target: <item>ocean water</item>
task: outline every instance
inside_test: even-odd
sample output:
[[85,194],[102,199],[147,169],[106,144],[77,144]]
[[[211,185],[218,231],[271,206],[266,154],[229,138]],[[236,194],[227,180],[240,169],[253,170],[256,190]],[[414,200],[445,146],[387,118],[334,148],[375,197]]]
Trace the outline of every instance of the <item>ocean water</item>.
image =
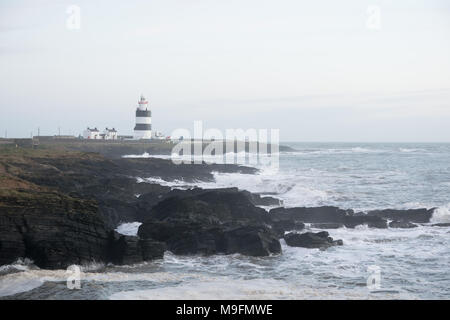
[[[65,270],[50,271],[37,269],[30,261],[19,261],[13,265],[0,267],[0,297],[20,299],[278,299],[450,299],[450,228],[423,225],[413,229],[371,229],[361,226],[354,229],[339,229],[327,230],[334,239],[343,239],[345,245],[324,250],[287,247],[282,240],[283,255],[259,258],[238,255],[194,256],[175,256],[168,252],[162,260],[129,266],[118,266],[95,264],[84,266],[81,275],[81,290],[69,290],[66,285],[67,274]],[[299,151],[280,153],[278,170],[268,165],[256,165],[261,171],[255,175],[225,174],[215,173],[215,182],[187,183],[183,181],[165,181],[158,177],[139,177],[142,182],[166,184],[175,188],[187,188],[196,185],[204,188],[235,187],[280,198],[287,207],[330,205],[362,211],[373,209],[396,208],[437,208],[431,222],[450,222],[450,144],[285,143]],[[117,228],[124,234],[135,234],[140,223],[128,223]],[[243,165],[248,157],[242,154],[236,157]],[[375,277],[377,286],[368,285],[368,280]]]

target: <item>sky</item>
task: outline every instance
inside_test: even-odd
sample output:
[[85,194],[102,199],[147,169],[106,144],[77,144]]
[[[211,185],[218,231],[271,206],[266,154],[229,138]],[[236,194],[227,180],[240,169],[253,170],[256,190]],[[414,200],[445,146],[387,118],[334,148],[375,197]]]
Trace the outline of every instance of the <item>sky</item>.
[[133,134],[134,112],[140,95],[144,94],[151,103],[153,128],[167,135],[179,128],[193,129],[194,121],[202,120],[204,128],[233,129],[279,129],[281,141],[406,142],[450,142],[450,2],[446,0],[346,0],[342,1],[324,0],[311,1],[295,0],[156,0],[150,1],[0,0],[0,137],[27,137],[40,131],[41,135],[67,134],[79,135],[86,127],[114,127],[123,135]]

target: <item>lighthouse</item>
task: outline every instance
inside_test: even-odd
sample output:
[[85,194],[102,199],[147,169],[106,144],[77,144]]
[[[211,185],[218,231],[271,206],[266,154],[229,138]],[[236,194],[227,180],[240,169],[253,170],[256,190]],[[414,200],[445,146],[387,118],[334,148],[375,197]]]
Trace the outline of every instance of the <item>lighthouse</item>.
[[141,95],[136,112],[136,124],[134,130],[134,139],[151,139],[152,135],[151,126],[151,112],[149,108],[148,102],[143,95]]

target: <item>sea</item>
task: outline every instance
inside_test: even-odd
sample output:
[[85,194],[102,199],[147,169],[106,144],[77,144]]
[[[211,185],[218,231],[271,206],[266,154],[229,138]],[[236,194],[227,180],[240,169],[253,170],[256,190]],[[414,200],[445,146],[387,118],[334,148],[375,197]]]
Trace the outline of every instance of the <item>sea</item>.
[[[163,259],[134,265],[118,266],[96,263],[80,266],[79,287],[73,288],[71,274],[66,270],[42,270],[33,265],[32,261],[22,259],[13,264],[0,267],[0,299],[450,299],[450,227],[437,227],[430,224],[450,222],[450,144],[430,143],[302,143],[282,143],[297,150],[275,154],[277,162],[251,163],[260,170],[254,175],[234,173],[214,173],[214,181],[166,181],[157,176],[149,177],[137,177],[141,183],[159,183],[175,188],[191,188],[195,186],[206,188],[233,187],[279,198],[286,207],[331,205],[362,212],[373,209],[435,208],[431,223],[411,229],[372,229],[362,225],[352,229],[343,228],[327,230],[334,239],[343,239],[344,245],[323,250],[289,247],[281,240],[283,254],[266,257],[249,257],[241,255],[187,256],[176,256],[167,251]],[[117,231],[131,235],[136,234],[140,222],[120,224]],[[251,156],[237,153],[234,158],[247,166]],[[129,157],[151,157],[170,158],[170,156],[143,154]],[[319,231],[307,225],[306,231]]]

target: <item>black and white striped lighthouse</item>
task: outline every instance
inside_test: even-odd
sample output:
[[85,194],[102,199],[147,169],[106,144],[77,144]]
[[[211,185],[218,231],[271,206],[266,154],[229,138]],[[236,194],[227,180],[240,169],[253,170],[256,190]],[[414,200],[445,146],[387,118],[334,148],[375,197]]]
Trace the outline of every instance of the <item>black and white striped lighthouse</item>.
[[138,103],[138,106],[136,110],[136,124],[134,130],[134,139],[151,139],[152,135],[151,126],[151,111],[149,108],[148,102],[142,94]]

